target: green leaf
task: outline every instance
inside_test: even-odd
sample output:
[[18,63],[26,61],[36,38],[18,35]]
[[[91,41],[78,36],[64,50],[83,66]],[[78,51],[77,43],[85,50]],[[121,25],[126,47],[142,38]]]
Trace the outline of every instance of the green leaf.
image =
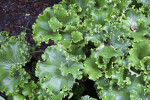
[[[65,39],[66,38],[62,38],[64,37],[64,33],[67,34],[69,33],[70,34],[69,32],[64,32],[67,30],[63,28],[66,28],[67,25],[73,26],[77,24],[78,22],[79,24],[80,19],[78,15],[77,16],[77,12],[69,10],[68,10],[62,5],[65,3],[61,3],[63,4],[59,4],[52,7],[54,8],[48,8],[44,10],[43,15],[39,15],[38,18],[32,28],[33,28],[33,37],[36,42],[38,45],[42,42],[44,42],[48,43],[49,38],[50,39],[52,39],[57,43],[60,39],[61,41]],[[65,46],[67,49],[66,45],[68,45],[68,43],[64,43],[66,44]]]
[[62,25],[66,25],[72,23],[70,24],[75,24],[79,21],[79,17],[76,13],[76,12],[69,10],[63,9],[65,8],[61,5],[62,6],[54,7],[54,12],[57,19],[62,23],[64,24]]
[[68,15],[68,13],[66,9],[64,9],[64,7],[60,4],[58,5],[53,6],[54,12],[54,13],[56,17],[61,23],[66,24],[68,20],[69,19],[66,19]]
[[124,76],[125,72],[124,74],[125,69],[123,68],[119,68],[119,66],[114,66],[114,68],[112,70],[112,76],[111,74],[112,79],[115,79],[113,80],[117,79],[118,81],[117,83],[120,87],[120,85],[124,85]]
[[126,38],[129,37],[130,33],[124,29],[122,28],[120,23],[115,23],[111,26],[113,26],[112,32],[113,30],[111,37],[110,35],[110,40],[109,38],[108,43],[114,47],[115,49],[116,50],[120,52],[122,56],[123,55],[126,55],[128,52],[128,48],[131,44],[131,43],[130,39]]
[[95,0],[96,4],[94,5],[98,8],[103,7],[107,7],[107,1],[105,0],[100,0],[102,1],[96,0]]
[[[99,46],[93,54],[96,59],[97,59],[96,64],[98,64],[101,69],[103,64],[105,65],[109,63],[111,59],[112,58],[116,58],[120,55],[119,52],[116,51],[113,47],[109,46],[106,46],[103,45]],[[106,68],[104,67],[103,67],[104,69]]]
[[51,18],[54,16],[53,10],[50,8],[46,8],[43,13],[43,15],[39,15],[37,21],[36,19],[36,23],[32,26],[33,32],[33,38],[36,42],[38,45],[42,42],[47,42],[48,44],[48,40],[52,37],[51,36],[50,34],[56,34],[54,33],[53,33],[49,26],[48,22],[50,19]]
[[[130,8],[127,12],[126,17],[125,15],[125,20],[121,20],[123,29],[128,30],[130,32],[131,32],[131,28],[130,30],[132,24],[136,26],[137,28],[138,22],[137,24],[137,20],[142,20],[146,22],[146,17],[141,13],[143,12],[141,12],[136,9],[132,9]],[[138,29],[140,28],[139,26]]]
[[[85,39],[86,41],[90,41],[94,43],[95,46],[97,46],[101,44],[101,41],[103,41],[103,40],[101,40],[103,36],[102,36],[102,34],[95,34],[94,36],[93,34],[86,34]],[[104,39],[104,38],[103,39]]]
[[72,32],[71,35],[73,39],[74,43],[76,43],[82,40],[83,40],[83,34],[81,32],[75,31],[76,32]]
[[[75,59],[75,58],[70,55],[64,50],[63,46],[59,45],[55,45],[57,46],[52,46],[47,48],[42,56],[43,61],[39,61],[37,64],[36,69],[36,76],[39,77],[40,81],[41,87],[46,90],[50,93],[52,93],[56,95],[61,92],[64,93],[66,91],[71,89],[76,78],[79,79],[81,78],[81,74],[82,74],[79,70],[83,67],[81,63],[78,63]],[[74,71],[75,70],[77,71]]]
[[72,97],[70,96],[71,92],[72,91],[67,91],[61,92],[61,91],[57,94],[48,93],[50,92],[46,89],[47,90],[43,89],[42,90],[41,84],[39,81],[37,84],[38,87],[39,88],[35,89],[36,94],[35,92],[34,96],[33,98],[32,96],[33,100],[37,99],[35,100],[60,100],[66,96],[69,96]]
[[49,26],[54,32],[63,26],[64,25],[60,22],[58,20],[56,17],[54,17],[49,20],[51,21],[48,21],[49,25]]
[[144,57],[150,56],[150,50],[149,52],[150,46],[150,42],[146,41],[141,41],[136,43],[132,46],[134,47],[129,51],[130,56],[127,58],[132,61],[131,65],[134,66],[135,66],[136,69],[145,69],[141,67],[140,63],[143,58],[144,60]]
[[81,9],[86,9],[87,7],[87,5],[89,1],[87,0],[77,0],[77,4],[81,7],[83,8]]
[[[129,35],[132,37],[133,37],[135,42],[142,41],[140,40],[148,39],[149,41],[149,31],[147,27],[149,26],[146,25],[147,21],[146,22],[141,20],[139,20],[137,21],[138,25],[137,26],[138,30],[135,32],[133,32]],[[148,37],[148,38],[147,39],[147,37]]]
[[128,48],[131,44],[130,40],[126,39],[127,40],[119,39],[111,38],[111,40],[109,41],[115,49],[121,53],[123,55],[127,54],[128,52]]
[[26,99],[23,95],[19,94],[16,94],[13,96],[13,100],[26,100]]
[[1,70],[0,77],[0,90],[6,92],[6,96],[7,95],[13,94],[18,91],[18,86],[23,86],[25,82],[26,84],[28,81],[28,80],[30,77],[25,71],[22,67],[22,64],[24,67],[25,63],[26,63],[30,60],[29,47],[27,46],[27,42],[25,40],[25,33],[21,33],[18,37],[19,38],[12,37],[6,42],[4,43],[6,44],[1,45],[0,52],[0,72]]
[[92,18],[96,24],[99,24],[104,25],[106,23],[105,19],[109,16],[109,12],[108,14],[109,11],[105,11],[100,9],[98,10],[92,10],[91,12]]
[[138,77],[135,75],[128,75],[128,79],[129,77],[131,81],[131,84],[130,85],[126,85],[123,87],[122,88],[117,85],[116,82],[118,81],[113,80],[115,79],[111,80],[107,79],[104,77],[99,78],[96,82],[97,90],[97,91],[100,99],[101,98],[105,100],[111,100],[109,99],[116,100],[125,100],[123,99],[128,100],[133,99],[133,100],[141,98],[144,99],[146,99],[148,95],[145,95],[144,89],[146,92],[146,89],[143,78],[143,74],[140,74],[142,75]]
[[0,96],[0,100],[6,100],[4,98]]
[[29,59],[30,58],[29,53],[29,47],[27,46],[27,42],[25,41],[25,37],[21,35],[25,34],[23,33],[19,36],[17,36],[19,37],[15,39],[15,37],[11,37],[8,42],[4,43],[6,44],[1,45],[0,51],[1,55],[0,56],[4,59],[0,59],[1,63],[7,64],[11,65],[12,64],[20,64],[25,65],[25,64]]
[[82,8],[75,3],[72,4],[72,2],[69,6],[69,8],[71,11],[80,12],[82,11]]
[[111,89],[113,88],[108,86],[111,86],[108,84],[110,84],[108,79],[104,78],[106,77],[102,77],[96,81],[96,84],[99,98],[101,98],[105,100],[111,100],[109,99],[116,100],[124,100],[124,98],[127,98],[125,100],[130,100],[129,94],[127,89],[117,89],[117,87],[114,83],[114,87],[116,87],[116,90],[115,88]]
[[94,1],[84,0],[75,0],[75,3],[78,3],[76,4],[82,8],[82,13],[81,11],[80,16],[84,16],[84,14],[85,14],[87,9],[89,8],[93,8],[94,4],[95,4]]
[[[92,19],[88,19],[84,21],[84,24],[86,28],[83,30],[87,30],[86,31],[85,37],[84,35],[86,41],[90,41],[93,42],[96,47],[100,45],[101,43],[101,42],[105,41],[106,38],[104,34],[105,34],[103,30],[102,31],[102,26],[100,24],[92,25],[94,24],[91,24],[95,22],[90,20]],[[89,23],[89,25],[86,24]]]
[[146,5],[150,6],[150,4],[149,0],[137,0],[138,3],[143,3],[141,4]]
[[36,84],[32,81],[28,82],[30,83],[24,85],[22,88],[23,88],[21,92],[22,92],[22,94],[26,97],[28,97],[33,100],[34,99],[36,98],[35,94],[37,94],[36,91],[37,87],[38,88],[37,84]]
[[[41,87],[40,82],[37,83],[38,89],[35,91],[37,93],[36,96],[34,96],[36,100],[37,99],[37,100],[43,100],[43,99],[50,100],[51,99],[51,95],[49,93],[48,94],[46,90],[42,89],[42,87]],[[37,91],[37,92],[36,91]]]
[[99,66],[95,63],[96,61],[96,59],[95,58],[91,56],[90,58],[86,59],[85,63],[84,61],[84,67],[85,65],[84,69],[84,73],[89,75],[89,79],[94,80],[94,81],[103,75],[102,74],[102,73],[98,67]]
[[72,41],[70,32],[63,32],[62,35],[62,39],[58,42],[61,44],[62,44],[64,48],[70,48]]
[[145,95],[146,93],[147,98],[150,98],[150,85],[147,85],[147,89]]
[[[2,73],[0,75],[1,75],[0,82],[1,85],[0,88],[1,91],[5,91],[6,93],[6,95],[13,95],[14,93],[19,91],[18,85],[19,86],[23,86],[25,82],[26,83],[27,83],[29,78],[30,78],[30,77],[21,66],[18,65],[14,66],[16,65],[12,66],[5,67],[5,69],[3,69],[1,68]],[[0,66],[0,67],[4,67],[2,66]]]
[[131,6],[130,5],[132,1],[133,0],[123,0],[117,1],[119,0],[115,0],[111,1],[114,2],[114,6],[115,6],[117,7],[114,7],[118,9],[122,12],[126,11],[129,7],[127,6]]
[[[69,50],[68,53],[73,55],[76,56],[78,60],[85,59],[86,58],[84,50],[84,47],[80,46],[79,46],[76,44],[72,44],[70,48],[70,52]],[[80,42],[79,41],[79,43],[80,43]],[[82,43],[81,42],[81,44],[82,44]],[[83,42],[83,44],[84,44],[84,43]]]
[[64,32],[70,33],[76,30],[76,27],[71,25],[66,25],[66,29],[65,27]]
[[80,100],[97,100],[94,98],[90,97],[87,95],[83,96],[82,96]]
[[78,62],[74,63],[76,62],[70,60],[68,61],[66,62],[68,63],[62,63],[61,68],[60,66],[61,74],[64,76],[66,76],[70,73],[72,73],[75,78],[81,79],[82,77],[82,72],[79,70],[83,69],[83,64]]
[[145,83],[143,79],[144,74],[142,72],[141,75],[138,77],[135,76],[137,75],[130,76],[130,79],[132,84],[128,87],[127,87],[130,92],[130,97],[131,99],[135,99],[139,98],[146,99],[147,98],[145,94],[146,87],[144,83]]
[[136,10],[138,9],[129,9],[129,11],[127,13],[127,18],[129,21],[134,23],[135,22],[139,19],[146,20],[146,17],[139,11]]
[[5,31],[1,31],[0,34],[0,45],[4,43],[9,37],[9,32]]

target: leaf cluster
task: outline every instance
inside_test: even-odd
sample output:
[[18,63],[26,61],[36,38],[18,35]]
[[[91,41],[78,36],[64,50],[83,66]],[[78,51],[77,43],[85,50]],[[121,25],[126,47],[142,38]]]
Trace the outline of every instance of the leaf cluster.
[[[84,90],[82,86],[78,81],[83,81],[89,79],[95,82],[95,88],[99,99],[106,100],[129,100],[144,99],[142,100],[150,99],[150,80],[149,76],[150,72],[150,5],[149,0],[74,0],[65,0],[51,7],[46,8],[38,17],[35,24],[33,26],[33,38],[38,46],[43,42],[48,43],[49,39],[53,39],[56,45],[48,46],[36,64],[35,69],[35,76],[39,78],[38,82],[36,83],[32,80],[30,75],[22,68],[28,62],[32,56],[30,54],[31,49],[25,40],[25,33],[21,33],[18,37],[9,37],[8,32],[0,32],[0,91],[5,92],[9,99],[20,100],[26,99],[35,100],[60,100],[64,98],[70,99],[72,97],[77,100],[96,100],[88,95],[82,96]],[[141,7],[137,4],[143,5]]]

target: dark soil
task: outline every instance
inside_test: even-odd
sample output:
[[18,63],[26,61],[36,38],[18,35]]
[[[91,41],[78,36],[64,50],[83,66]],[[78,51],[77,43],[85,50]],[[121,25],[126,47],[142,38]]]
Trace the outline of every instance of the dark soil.
[[32,25],[34,24],[37,17],[46,7],[54,6],[53,5],[58,3],[62,0],[0,0],[0,31],[5,31],[3,30],[10,32],[10,36],[14,36],[20,34],[20,32],[25,31],[26,29],[27,35],[27,40],[31,45],[35,45],[35,43],[33,39],[32,38]]
[[[32,37],[32,25],[34,24],[37,17],[46,7],[54,6],[53,5],[58,3],[62,0],[0,0],[0,31],[6,31],[10,32],[10,36],[15,36],[19,34],[24,31],[26,31],[27,34],[26,39],[32,48],[33,47],[36,45],[36,44]],[[43,52],[39,53],[32,54],[31,62],[27,63],[26,66],[22,67],[31,75],[32,81],[33,79],[36,83],[38,80],[38,79],[39,78],[35,77],[33,67],[32,65],[34,64],[38,61],[36,57],[40,57],[40,56],[42,53]],[[89,95],[92,97],[98,98],[96,94],[96,92],[93,86],[94,82],[89,80],[83,83],[91,92],[89,93],[85,90],[83,94],[84,95]],[[45,50],[45,48],[48,48],[46,47],[54,44],[54,43],[51,39],[49,43],[49,44],[42,43],[40,47],[36,50]],[[4,97],[6,100],[7,98],[5,95],[5,93],[0,93],[0,96]]]

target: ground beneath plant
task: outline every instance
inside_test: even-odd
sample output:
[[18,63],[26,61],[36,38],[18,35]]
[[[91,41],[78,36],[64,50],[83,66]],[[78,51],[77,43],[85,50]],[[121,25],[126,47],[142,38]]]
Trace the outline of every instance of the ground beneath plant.
[[[46,7],[54,6],[53,5],[58,3],[62,0],[0,0],[0,31],[6,31],[10,32],[10,36],[15,36],[19,34],[24,31],[26,31],[27,34],[26,39],[31,46],[35,46],[36,45],[35,42],[32,37],[32,25],[34,24],[37,17]],[[96,94],[96,92],[93,86],[95,82],[88,80],[84,82],[83,81],[83,86],[84,84],[87,90],[82,94],[85,95],[89,95],[93,97],[98,98]],[[31,62],[35,61],[36,63],[36,56],[38,56],[42,53],[38,53],[34,55],[33,56],[32,61],[26,65],[25,70],[31,75],[33,80],[36,81],[38,80],[34,75],[33,71],[31,67]],[[40,48],[39,49],[39,50],[43,50],[48,46],[53,45],[54,43],[51,39],[49,44],[42,43]],[[0,93],[0,96],[2,96],[6,98],[5,94]],[[89,92],[88,90],[90,90],[90,94]]]
[[32,38],[32,25],[34,24],[37,17],[46,7],[54,6],[53,5],[58,3],[62,0],[0,0],[0,31],[8,31],[10,32],[10,36],[18,35],[21,32],[26,30],[27,34],[27,40],[31,45],[35,45],[35,43],[33,39]]

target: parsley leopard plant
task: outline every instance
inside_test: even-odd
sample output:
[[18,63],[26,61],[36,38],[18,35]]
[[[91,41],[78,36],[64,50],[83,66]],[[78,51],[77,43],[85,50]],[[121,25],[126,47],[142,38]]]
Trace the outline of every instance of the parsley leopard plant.
[[[21,98],[23,99],[28,98],[32,100],[60,100],[63,98],[68,98],[75,97],[76,100],[95,100],[95,98],[90,97],[87,95],[81,97],[83,89],[77,80],[85,80],[85,77],[95,82],[95,88],[99,99],[106,100],[144,100],[150,100],[150,46],[150,4],[149,0],[75,0],[65,0],[51,7],[46,8],[38,17],[35,24],[33,26],[33,38],[38,46],[43,42],[48,43],[49,39],[53,39],[56,45],[50,46],[45,50],[41,60],[36,63],[35,74],[40,80],[36,83],[27,80],[31,77],[22,68],[30,59],[30,54],[28,54],[29,47],[23,38],[25,35],[21,34],[16,38],[12,37],[8,38],[7,34],[1,33],[0,38],[0,46],[1,58],[4,57],[3,59],[0,59],[0,67],[2,71],[0,81],[0,90],[6,93],[11,98],[16,99]],[[15,38],[15,42],[11,41]],[[9,84],[3,84],[7,82]],[[2,43],[6,42],[6,44]]]

